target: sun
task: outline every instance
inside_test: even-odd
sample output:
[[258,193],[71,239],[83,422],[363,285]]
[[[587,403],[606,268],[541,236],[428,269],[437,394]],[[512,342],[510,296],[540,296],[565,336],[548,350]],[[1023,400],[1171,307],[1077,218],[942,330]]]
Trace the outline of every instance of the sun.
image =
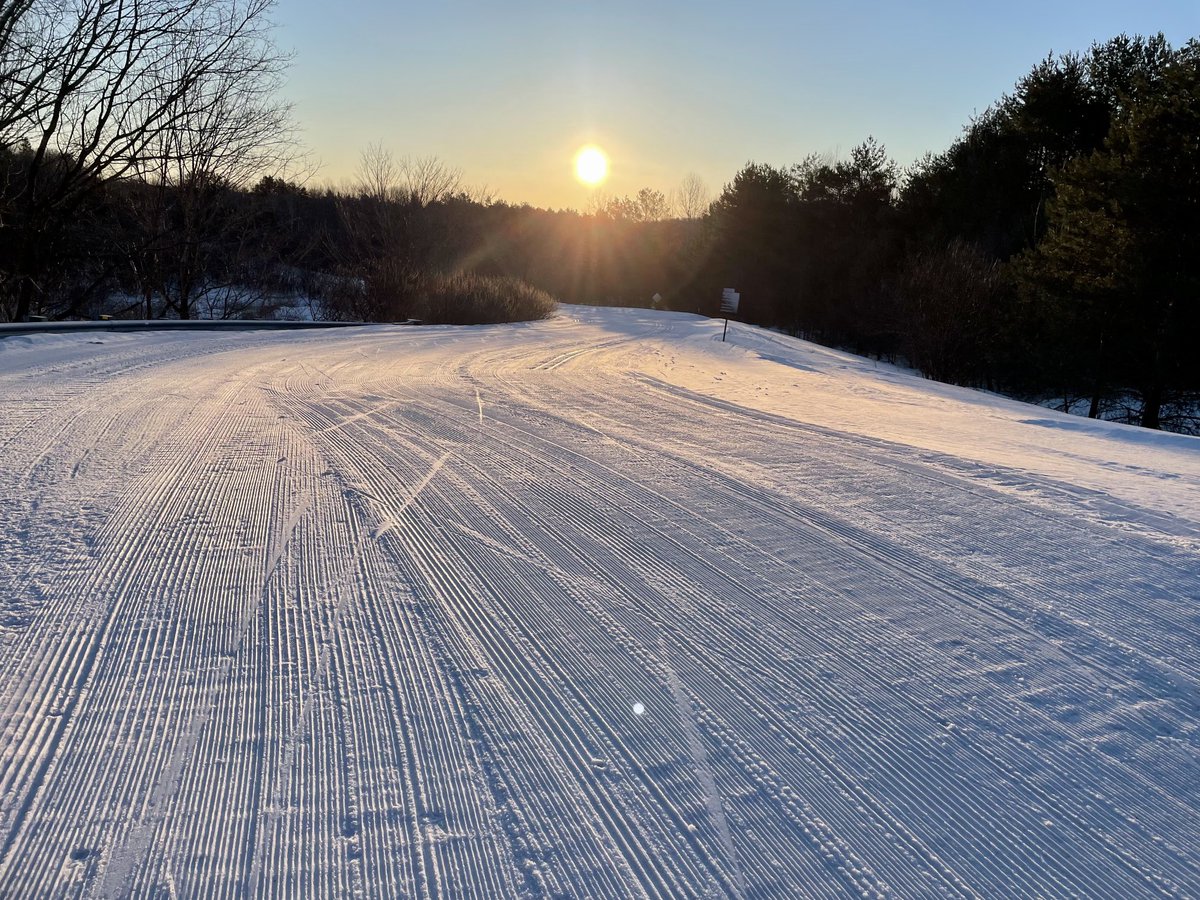
[[576,177],[586,185],[595,186],[603,182],[607,176],[609,164],[607,156],[600,148],[593,145],[589,145],[581,148],[575,156],[574,164]]

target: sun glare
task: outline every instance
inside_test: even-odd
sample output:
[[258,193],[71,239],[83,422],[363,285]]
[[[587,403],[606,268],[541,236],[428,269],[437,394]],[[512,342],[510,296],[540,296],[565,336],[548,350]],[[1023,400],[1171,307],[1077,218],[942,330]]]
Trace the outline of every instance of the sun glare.
[[575,169],[576,177],[582,182],[590,186],[598,185],[606,178],[608,171],[608,159],[602,150],[598,147],[589,145],[580,149],[575,158]]

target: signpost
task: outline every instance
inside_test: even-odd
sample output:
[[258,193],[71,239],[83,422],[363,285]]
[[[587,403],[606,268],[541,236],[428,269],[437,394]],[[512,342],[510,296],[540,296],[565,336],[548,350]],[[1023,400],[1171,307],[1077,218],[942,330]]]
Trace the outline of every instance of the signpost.
[[725,343],[728,326],[729,316],[736,316],[740,300],[740,293],[732,288],[725,288],[722,293],[720,309],[721,314],[725,317],[725,323],[721,340]]

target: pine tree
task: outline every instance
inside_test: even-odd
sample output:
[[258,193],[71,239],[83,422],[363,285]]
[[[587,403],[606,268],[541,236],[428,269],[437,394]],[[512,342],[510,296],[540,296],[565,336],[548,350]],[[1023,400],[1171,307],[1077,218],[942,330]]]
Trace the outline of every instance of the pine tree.
[[1200,46],[1195,40],[1181,49],[1153,82],[1139,84],[1136,95],[1114,121],[1103,147],[1093,155],[1075,159],[1063,170],[1048,208],[1050,229],[1042,243],[1018,267],[1028,287],[1049,307],[1039,316],[1057,335],[1064,357],[1091,377],[1092,415],[1097,414],[1100,396],[1108,386],[1135,387],[1142,399],[1141,425],[1160,428],[1163,405],[1173,391],[1196,388],[1195,365],[1190,363],[1190,339],[1200,319]]

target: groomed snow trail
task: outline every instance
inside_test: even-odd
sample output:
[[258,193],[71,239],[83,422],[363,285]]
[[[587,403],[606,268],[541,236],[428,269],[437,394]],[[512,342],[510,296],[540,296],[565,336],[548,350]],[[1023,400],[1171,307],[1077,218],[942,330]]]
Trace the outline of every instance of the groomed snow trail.
[[468,329],[375,328],[312,334],[89,334],[0,340],[0,790],[0,897],[97,897],[1197,897],[1200,887],[1200,440],[1075,420],[737,325],[722,346],[718,323],[683,315],[568,307],[547,323]]

